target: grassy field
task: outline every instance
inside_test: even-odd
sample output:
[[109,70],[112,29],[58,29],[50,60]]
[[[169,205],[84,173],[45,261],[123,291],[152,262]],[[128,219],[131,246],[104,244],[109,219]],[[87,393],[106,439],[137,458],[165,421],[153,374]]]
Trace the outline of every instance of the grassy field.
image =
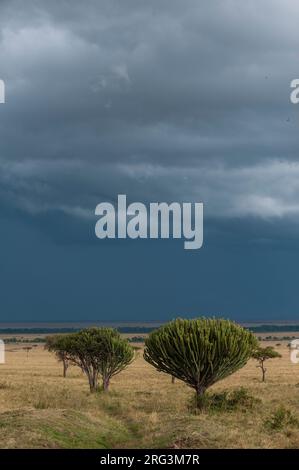
[[282,354],[282,358],[268,361],[267,383],[260,383],[260,371],[253,360],[246,367],[213,387],[211,393],[218,394],[225,390],[237,390],[245,386],[249,396],[258,399],[247,405],[246,399],[225,410],[212,407],[196,415],[192,406],[193,391],[178,381],[172,384],[170,377],[156,371],[143,360],[141,350],[133,364],[112,381],[110,392],[91,395],[85,377],[78,368],[70,367],[67,379],[61,377],[62,368],[53,355],[45,351],[42,344],[34,348],[27,354],[22,345],[7,345],[6,364],[0,366],[0,448],[276,448],[299,448],[299,365],[290,363],[287,343],[283,342],[275,348]]

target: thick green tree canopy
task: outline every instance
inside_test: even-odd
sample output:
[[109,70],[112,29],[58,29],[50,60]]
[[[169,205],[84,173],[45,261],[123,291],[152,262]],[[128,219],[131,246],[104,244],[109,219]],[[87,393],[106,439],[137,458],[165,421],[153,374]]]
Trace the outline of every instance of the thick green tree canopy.
[[255,359],[262,362],[269,359],[276,358],[280,358],[281,356],[281,354],[276,351],[273,347],[269,346],[265,347],[259,347],[254,350],[252,356]]
[[72,334],[64,335],[60,335],[57,337],[50,337],[47,341],[47,348],[51,351],[59,352],[62,351],[66,354],[67,361],[78,366],[85,372],[88,377],[91,391],[98,389],[98,375],[102,377],[104,390],[108,388],[111,377],[122,371],[134,358],[134,351],[128,341],[122,338],[116,329],[109,328],[88,328]]
[[198,395],[202,395],[206,389],[219,380],[224,378],[244,366],[252,354],[253,349],[257,348],[257,340],[250,331],[230,321],[222,319],[199,318],[190,320],[177,319],[163,326],[149,335],[145,342],[144,358],[158,370],[169,374],[185,382],[191,387],[195,389]]

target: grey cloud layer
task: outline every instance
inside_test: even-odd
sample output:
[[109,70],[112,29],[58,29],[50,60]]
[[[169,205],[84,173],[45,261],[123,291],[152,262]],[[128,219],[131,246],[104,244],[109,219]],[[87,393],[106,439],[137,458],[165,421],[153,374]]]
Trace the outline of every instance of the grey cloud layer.
[[213,217],[227,217],[296,218],[299,212],[298,157],[299,109],[289,103],[289,82],[299,75],[298,64],[299,36],[298,32],[299,6],[295,0],[253,0],[248,4],[234,0],[198,2],[194,0],[134,1],[25,1],[9,0],[0,3],[0,77],[7,81],[7,105],[0,107],[0,192],[2,204],[33,215],[54,210],[84,218],[89,216],[98,202],[114,198],[117,193],[125,192],[134,200],[201,200],[205,203],[207,214]]

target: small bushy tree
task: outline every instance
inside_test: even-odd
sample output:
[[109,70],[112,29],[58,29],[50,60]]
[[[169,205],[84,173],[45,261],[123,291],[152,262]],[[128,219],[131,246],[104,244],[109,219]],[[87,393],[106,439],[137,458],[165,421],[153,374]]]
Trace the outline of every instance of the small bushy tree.
[[88,379],[91,393],[99,389],[98,381],[100,376],[102,379],[103,390],[107,391],[112,377],[119,373],[132,362],[134,355],[134,351],[128,341],[122,338],[116,330],[109,328],[89,328],[76,333],[65,335],[63,341],[60,343],[63,348],[67,361],[72,364],[79,366],[86,375]]
[[265,361],[270,359],[277,358],[282,358],[281,354],[276,351],[275,351],[273,347],[267,346],[269,347],[260,347],[256,348],[253,352],[252,357],[258,361],[258,363],[257,367],[261,369],[262,373],[262,382],[265,382],[266,376],[266,372],[267,370],[265,366]]
[[161,327],[149,335],[145,342],[144,358],[158,370],[169,374],[174,377],[183,381],[189,386],[196,390],[197,406],[201,408],[206,390],[216,382],[228,376],[245,365],[252,354],[253,349],[257,348],[257,340],[251,332],[228,320],[199,318],[191,320],[177,319]]
[[25,350],[27,354],[27,358],[28,360],[29,352],[33,349],[32,346],[27,346],[22,348],[24,349],[22,350]]
[[69,335],[51,335],[53,336],[48,336],[46,339],[45,349],[46,349],[50,352],[54,352],[58,361],[63,363],[63,376],[65,379],[69,365],[69,361],[68,356],[66,350],[67,342],[68,338],[66,337]]

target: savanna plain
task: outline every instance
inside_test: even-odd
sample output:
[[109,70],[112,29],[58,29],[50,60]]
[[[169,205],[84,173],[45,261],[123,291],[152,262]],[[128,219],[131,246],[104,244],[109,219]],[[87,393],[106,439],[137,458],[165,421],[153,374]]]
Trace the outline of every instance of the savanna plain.
[[143,344],[138,344],[135,361],[124,371],[112,379],[110,391],[90,394],[86,378],[77,367],[70,367],[66,378],[62,378],[62,364],[57,361],[54,355],[45,350],[42,344],[37,344],[28,351],[21,345],[7,345],[6,363],[0,365],[0,448],[175,448],[299,448],[299,365],[290,362],[290,354],[286,340],[278,344],[262,341],[263,346],[272,345],[283,357],[267,361],[267,379],[265,383],[261,383],[261,374],[256,361],[250,360],[244,368],[212,387],[209,392],[210,404],[203,411],[196,411],[193,405],[193,391],[177,379],[173,384],[170,376],[158,372],[143,360]]

